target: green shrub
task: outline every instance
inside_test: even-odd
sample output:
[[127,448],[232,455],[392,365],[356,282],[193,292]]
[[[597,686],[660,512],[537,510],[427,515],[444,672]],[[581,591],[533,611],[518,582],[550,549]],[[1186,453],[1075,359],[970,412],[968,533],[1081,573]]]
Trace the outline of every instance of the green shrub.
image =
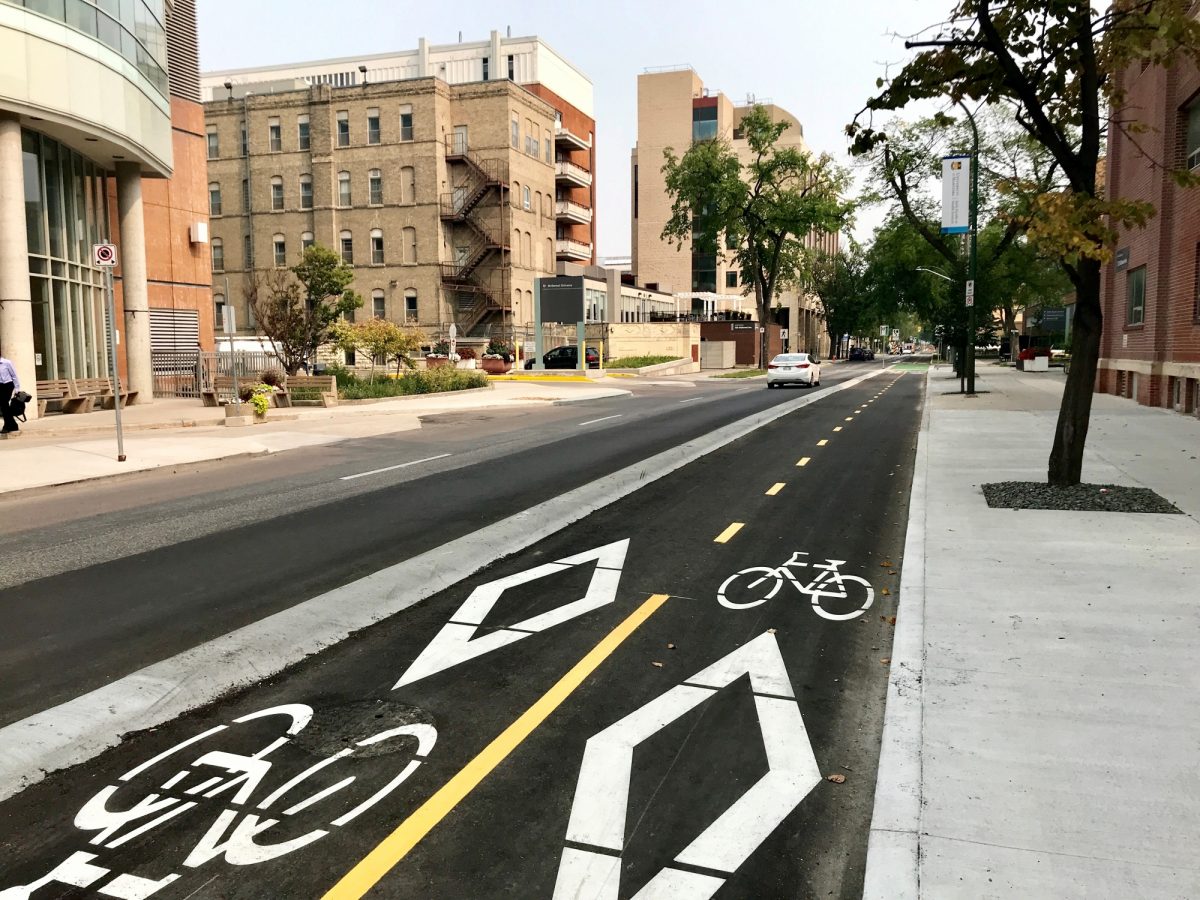
[[330,364],[325,370],[324,374],[334,376],[340,391],[342,387],[359,383],[359,379],[355,372],[339,364]]
[[258,376],[261,383],[274,387],[279,387],[283,385],[284,381],[284,373],[278,369],[273,368],[265,370]]
[[378,376],[373,380],[359,379],[354,383],[343,386],[339,378],[339,394],[342,399],[368,399],[455,391],[489,386],[489,382],[485,373],[473,370],[463,370],[447,367],[439,367],[434,369],[412,370],[398,377]]
[[643,356],[636,356],[611,359],[606,363],[606,368],[639,368],[674,361],[679,358],[674,356],[654,355],[647,355]]

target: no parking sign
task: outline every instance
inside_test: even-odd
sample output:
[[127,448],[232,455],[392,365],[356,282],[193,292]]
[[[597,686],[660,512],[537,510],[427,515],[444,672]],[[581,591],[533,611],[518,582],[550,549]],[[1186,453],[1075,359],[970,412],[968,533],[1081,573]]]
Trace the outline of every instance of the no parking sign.
[[96,268],[113,268],[117,263],[117,249],[116,245],[109,243],[100,243],[92,245],[92,252],[93,266]]

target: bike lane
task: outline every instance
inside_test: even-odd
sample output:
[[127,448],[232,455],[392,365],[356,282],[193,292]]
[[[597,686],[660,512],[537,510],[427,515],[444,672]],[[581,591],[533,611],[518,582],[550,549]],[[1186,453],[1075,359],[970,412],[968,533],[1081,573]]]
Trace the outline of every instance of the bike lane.
[[[905,520],[920,399],[919,376],[884,374],[789,415],[279,677],[123,744],[93,762],[56,775],[0,806],[0,896],[255,897],[619,897],[739,897],[852,896],[860,892]],[[810,566],[793,568],[770,601],[733,610],[717,603],[719,587],[743,568],[780,566],[799,553],[871,583],[874,603],[863,615],[837,622],[818,615],[801,587],[823,574]],[[847,599],[818,598],[837,615],[862,605],[850,582]],[[35,883],[59,866],[53,882],[37,893],[9,886]],[[205,737],[145,767],[158,755],[205,733]]]

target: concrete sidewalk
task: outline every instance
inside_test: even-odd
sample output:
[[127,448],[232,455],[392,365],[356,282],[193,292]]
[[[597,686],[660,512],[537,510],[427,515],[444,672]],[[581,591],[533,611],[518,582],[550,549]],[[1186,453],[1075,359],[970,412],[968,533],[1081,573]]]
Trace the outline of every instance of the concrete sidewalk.
[[594,384],[565,382],[552,384],[515,382],[493,384],[490,388],[442,394],[411,396],[366,403],[345,403],[329,408],[270,409],[267,422],[253,427],[225,428],[223,408],[204,408],[198,400],[161,400],[123,410],[126,461],[118,463],[114,411],[100,411],[78,415],[54,415],[22,425],[20,436],[0,442],[0,494],[107,477],[168,466],[276,452],[421,428],[420,417],[438,413],[582,401],[629,395],[627,390]]
[[1185,512],[1185,516],[988,509],[979,487],[984,481],[1043,480],[1064,379],[1060,371],[1033,375],[981,364],[976,399],[947,394],[958,386],[947,369],[930,372],[925,420],[919,441],[864,896],[868,898],[1200,898],[1200,860],[1193,845],[1200,829],[1200,671],[1195,660],[1200,608],[1193,594],[1200,570],[1200,421],[1102,394],[1095,399],[1083,480],[1149,486]]

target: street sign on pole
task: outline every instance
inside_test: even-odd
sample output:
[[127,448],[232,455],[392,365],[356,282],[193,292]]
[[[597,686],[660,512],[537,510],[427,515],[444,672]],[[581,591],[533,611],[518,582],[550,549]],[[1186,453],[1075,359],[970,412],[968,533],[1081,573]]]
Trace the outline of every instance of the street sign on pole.
[[965,305],[968,307],[973,307],[975,298],[975,284],[974,280],[968,280],[966,283],[966,300]]
[[885,338],[888,336],[889,330],[889,325],[880,325],[880,337]]
[[117,263],[117,247],[110,243],[101,243],[92,245],[92,256],[94,267],[105,269],[107,285],[107,333],[110,350],[118,456],[116,460],[123,463],[126,459],[123,446],[122,408],[120,380],[117,355],[118,337],[115,327],[115,306],[112,269]]

